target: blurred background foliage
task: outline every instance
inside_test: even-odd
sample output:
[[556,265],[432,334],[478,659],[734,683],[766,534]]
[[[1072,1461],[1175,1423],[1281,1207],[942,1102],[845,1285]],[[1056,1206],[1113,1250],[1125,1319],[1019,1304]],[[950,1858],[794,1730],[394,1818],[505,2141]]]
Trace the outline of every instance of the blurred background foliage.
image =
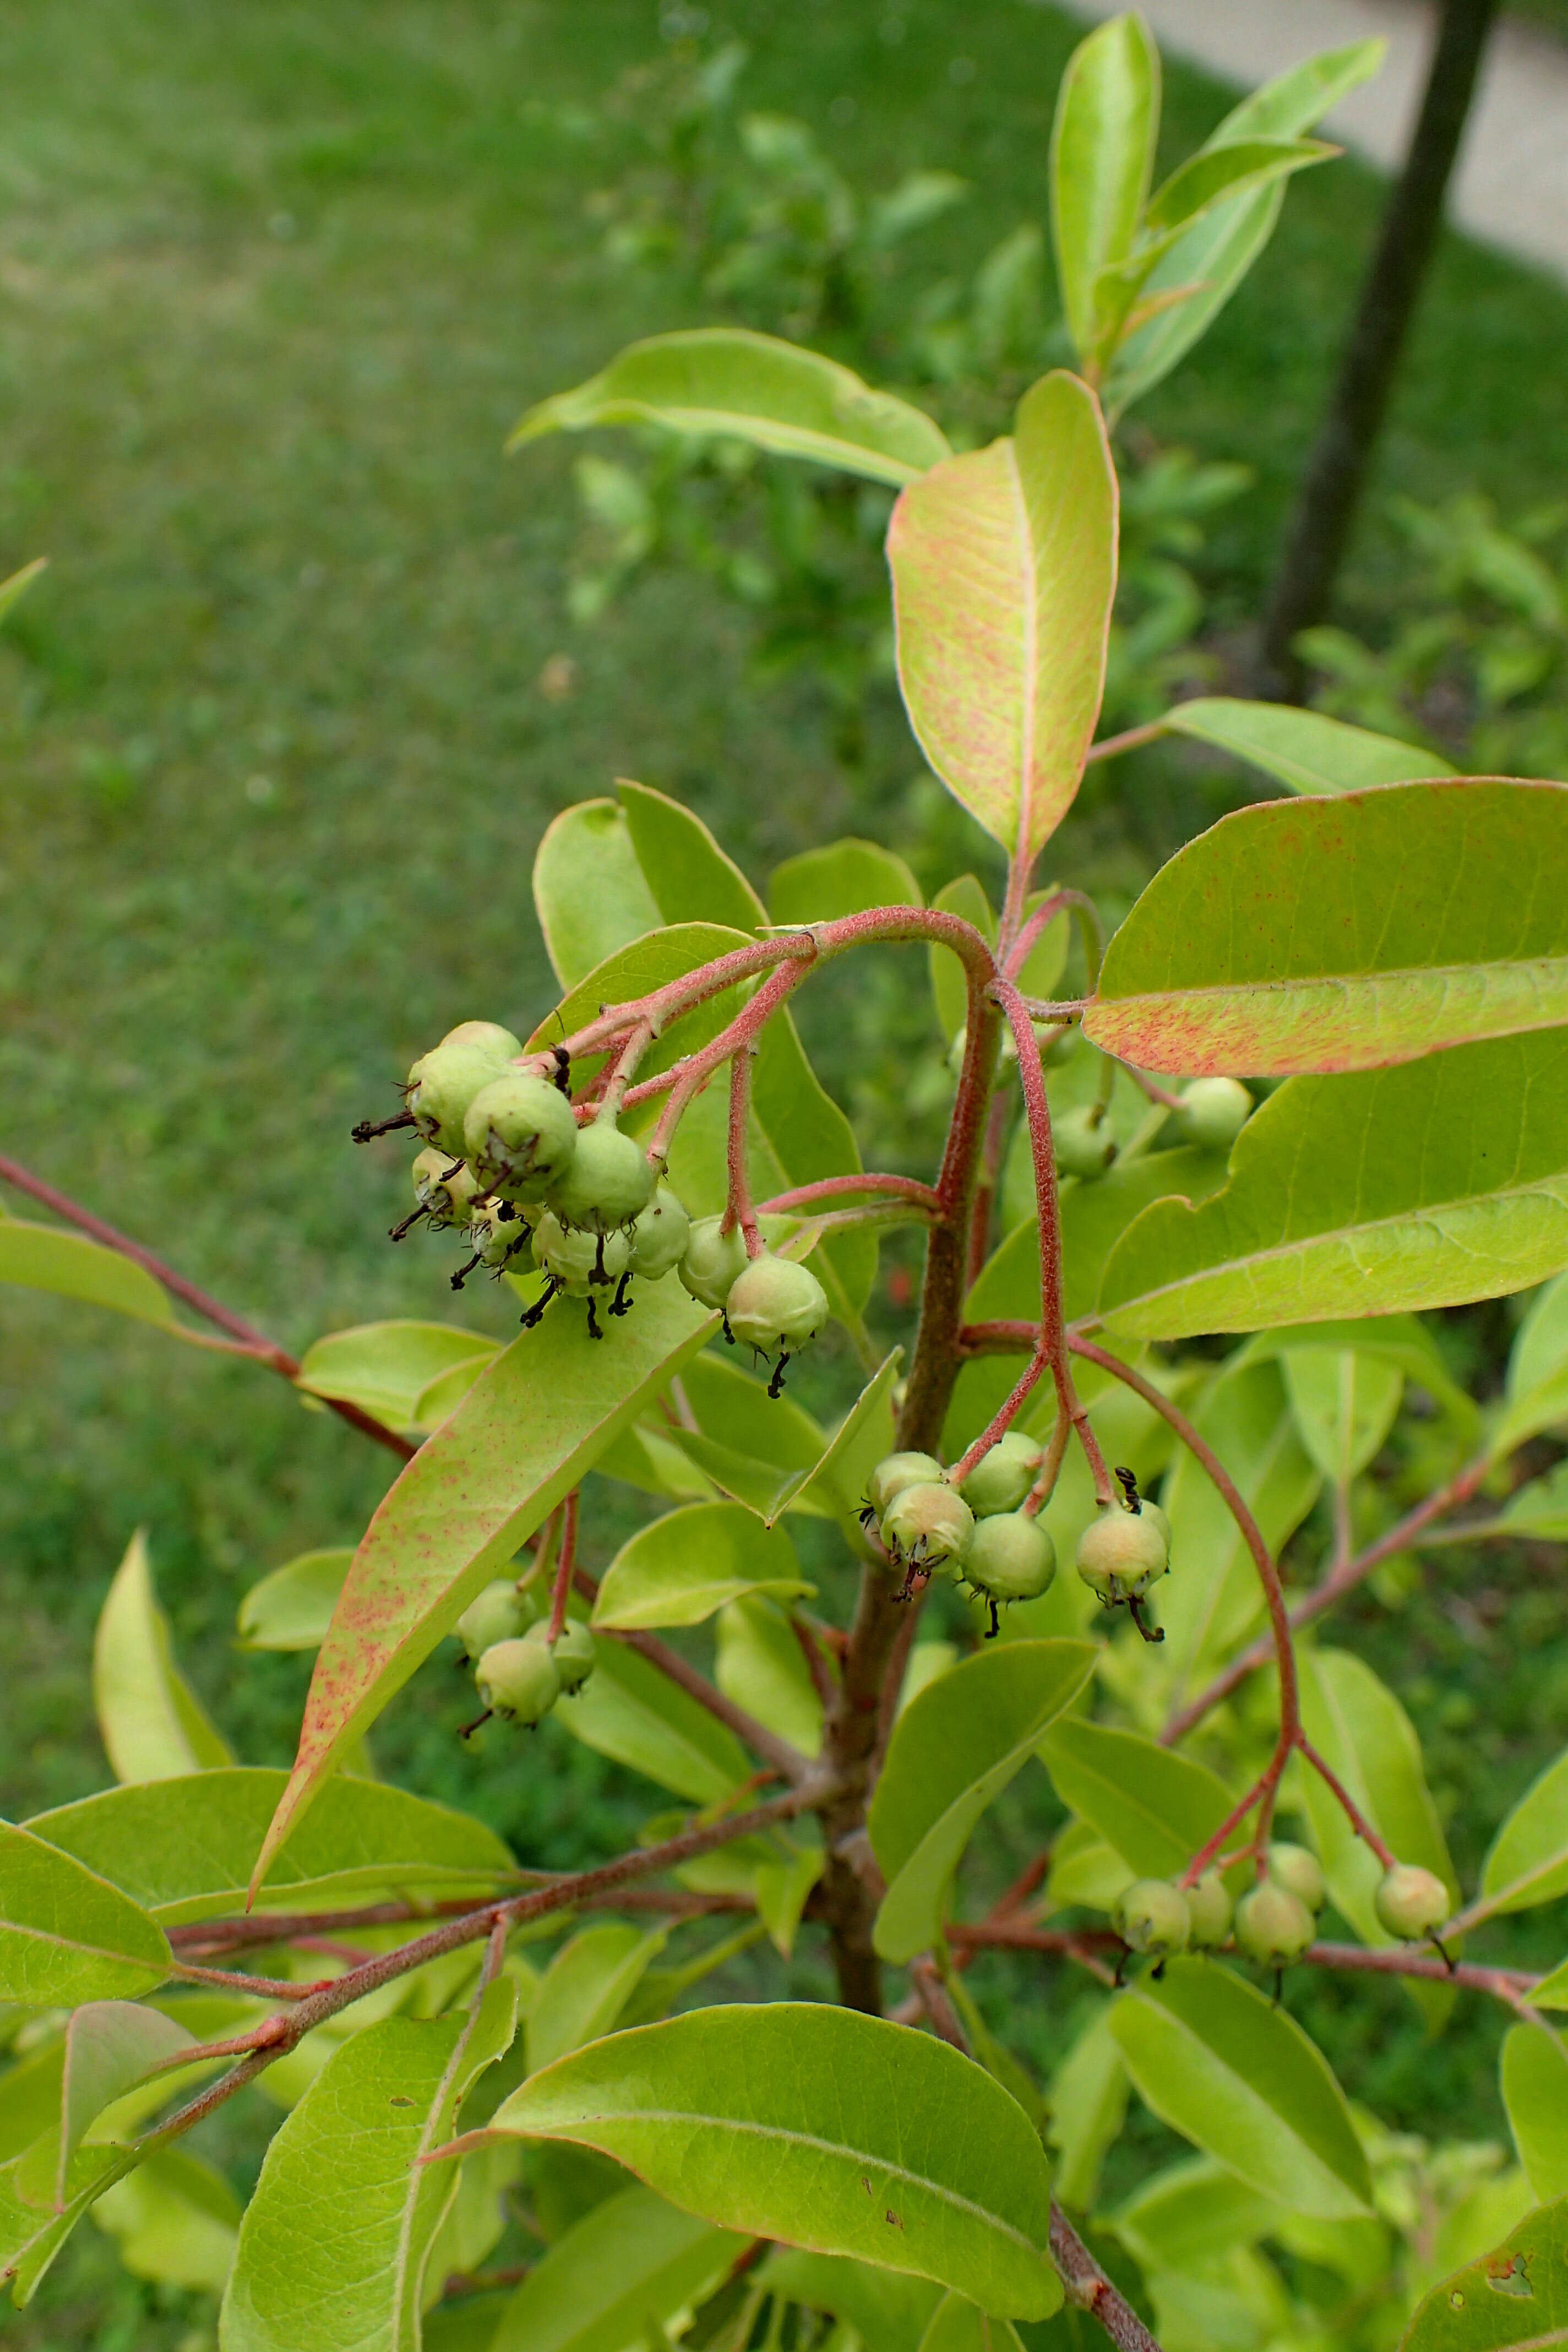
[[[929,887],[994,853],[921,770],[890,678],[879,493],[709,446],[643,447],[625,435],[500,455],[516,415],[641,332],[724,317],[806,337],[926,402],[967,443],[997,430],[1017,389],[1062,353],[1041,224],[1055,85],[1080,27],[1047,6],[616,0],[0,0],[0,574],[41,553],[50,563],[0,640],[0,1143],[300,1349],[325,1328],[449,1307],[437,1252],[382,1238],[403,1201],[403,1156],[346,1141],[434,1034],[477,1013],[530,1027],[552,992],[529,897],[532,848],[554,812],[627,772],[693,805],[755,876],[812,843],[850,831],[896,845]],[[247,1584],[295,1552],[354,1538],[386,1481],[386,1459],[266,1380],[118,1322],[11,1292],[0,1354],[0,1594],[8,1630],[0,1805],[18,1816],[100,1785],[108,1772],[86,1705],[92,1619],[132,1528],[145,1524],[184,1663],[243,1757],[287,1760],[304,1662],[236,1656],[233,1612]],[[1564,773],[1563,384],[1568,371],[1568,292],[1449,237],[1426,301],[1341,616],[1310,648],[1325,707],[1494,769]],[[1377,216],[1377,183],[1349,160],[1294,188],[1273,247],[1217,326],[1124,436],[1129,537],[1107,725],[1132,725],[1191,684],[1224,684],[1265,574]],[[1415,1716],[1461,1873],[1473,1873],[1493,1823],[1568,1735],[1568,1643],[1548,1554],[1453,1549],[1359,1596],[1342,1627]],[[377,1730],[382,1762],[425,1791],[471,1803],[547,1866],[620,1845],[630,1783],[564,1738],[472,1759],[454,1740],[464,1689],[435,1664]],[[940,1131],[942,1051],[909,966],[889,958],[805,1008],[819,1066],[885,1160],[917,1165]],[[1490,2018],[1428,2047],[1403,1995],[1321,1981],[1292,2001],[1391,2124],[1472,2139],[1500,2130]],[[1160,749],[1095,770],[1058,856],[1116,915],[1162,856],[1252,789],[1192,750]],[[86,2231],[15,2340],[122,2347],[178,2341],[204,2308],[124,2279]],[[1505,1307],[1432,1318],[1458,1369],[1485,1393],[1511,1328]],[[989,1991],[1044,2067],[1074,2029],[1001,1961]],[[1168,62],[1164,146],[1185,153],[1230,100]],[[876,1314],[895,1333],[908,1304],[907,1261],[889,1249]],[[462,1319],[502,1334],[506,1304],[468,1291]],[[1006,1820],[1022,1855],[1031,1834],[1022,1784]],[[617,1538],[609,1515],[586,1538],[601,1559]]]

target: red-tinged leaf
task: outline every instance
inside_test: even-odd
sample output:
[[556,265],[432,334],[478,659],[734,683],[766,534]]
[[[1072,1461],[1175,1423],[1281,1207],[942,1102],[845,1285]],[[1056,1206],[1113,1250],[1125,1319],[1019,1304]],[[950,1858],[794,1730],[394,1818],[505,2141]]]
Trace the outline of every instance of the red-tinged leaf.
[[1568,866],[1568,786],[1495,779],[1437,779],[1251,807],[1227,817],[1181,852],[1154,878],[1111,943],[1083,1030],[1101,1048],[1149,1070],[1268,1075],[1364,1071],[1399,1064],[1452,1045],[1568,1024],[1568,906],[1560,881]]
[[1082,380],[1058,370],[1037,383],[1019,404],[1014,436],[938,466],[901,494],[889,530],[900,682],[913,728],[931,764],[961,803],[1011,855],[1021,845],[1033,856],[1058,824],[1076,794],[1102,696],[1109,622],[1116,581],[1117,487],[1099,403]]
[[450,1628],[468,1602],[578,1482],[604,1449],[714,1329],[717,1321],[669,1281],[641,1287],[635,1312],[599,1344],[590,1339],[580,1303],[558,1299],[537,1329],[523,1334],[489,1367],[454,1413],[408,1465],[379,1507],[350,1569],[312,1677],[296,1762],[261,1850],[252,1882],[253,1896],[281,1845],[348,1745],[358,1738]]

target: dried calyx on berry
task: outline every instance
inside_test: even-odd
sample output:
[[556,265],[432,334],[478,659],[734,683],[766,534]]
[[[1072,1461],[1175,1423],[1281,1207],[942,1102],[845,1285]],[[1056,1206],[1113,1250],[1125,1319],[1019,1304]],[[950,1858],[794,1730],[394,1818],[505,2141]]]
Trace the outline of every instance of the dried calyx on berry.
[[1310,1907],[1287,1886],[1267,1878],[1242,1895],[1235,1907],[1234,1934],[1238,1950],[1259,1965],[1279,1969],[1300,1958],[1310,1946],[1315,1937],[1315,1922]]
[[410,1173],[418,1208],[393,1230],[393,1238],[400,1240],[423,1215],[432,1231],[468,1227],[481,1192],[470,1169],[461,1162],[456,1162],[437,1146],[427,1146],[415,1158]]
[[1232,1930],[1233,1906],[1220,1872],[1212,1869],[1203,1874],[1193,1885],[1183,1888],[1190,1918],[1189,1946],[1195,1949],[1215,1949],[1224,1944]]
[[1387,1869],[1373,1895],[1374,1911],[1381,1925],[1391,1935],[1406,1941],[1417,1941],[1434,1935],[1450,1916],[1452,1906],[1447,1888],[1437,1875],[1422,1866],[1397,1863]]
[[730,1332],[738,1344],[752,1347],[765,1357],[780,1356],[781,1363],[807,1346],[829,1319],[829,1306],[826,1292],[810,1269],[764,1251],[748,1263],[731,1286],[724,1307]]
[[1133,1881],[1113,1902],[1111,1916],[1113,1927],[1131,1950],[1161,1960],[1185,1948],[1191,1937],[1191,1918],[1188,1902],[1181,1890],[1167,1881],[1151,1878]]
[[548,1204],[563,1227],[607,1235],[631,1224],[648,1203],[655,1191],[656,1172],[640,1144],[620,1131],[612,1115],[604,1113],[578,1131],[575,1152],[563,1179],[548,1192]]
[[910,1451],[890,1454],[876,1465],[868,1480],[867,1496],[868,1508],[876,1520],[882,1517],[898,1495],[913,1485],[942,1482],[944,1474],[941,1464],[928,1453]]
[[525,1628],[526,1612],[514,1581],[501,1578],[488,1583],[458,1620],[454,1631],[468,1661],[475,1662],[495,1643],[520,1636]]
[[510,1055],[521,1051],[518,1040],[496,1024],[463,1024],[412,1066],[405,1091],[406,1108],[423,1139],[442,1147],[452,1160],[466,1156],[465,1119],[475,1096],[500,1074]]
[[1027,1497],[1043,1458],[1043,1449],[1021,1432],[1009,1430],[993,1444],[962,1483],[959,1490],[977,1518],[995,1514],[1015,1513]]
[[909,1568],[931,1570],[946,1561],[961,1562],[965,1559],[975,1528],[973,1515],[955,1489],[943,1483],[933,1481],[905,1486],[893,1498],[881,1517],[879,1531],[885,1548]]
[[483,1651],[476,1669],[476,1685],[481,1702],[489,1712],[522,1727],[534,1727],[552,1710],[563,1690],[561,1673],[547,1646],[523,1637],[503,1639]]
[[1117,1146],[1103,1106],[1097,1105],[1064,1112],[1052,1122],[1053,1152],[1058,1174],[1089,1181],[1103,1175],[1116,1157]]
[[523,1640],[552,1659],[563,1695],[570,1696],[579,1692],[592,1675],[595,1662],[595,1644],[588,1627],[581,1622],[568,1619],[553,1643],[550,1643],[548,1619],[540,1619],[526,1633]]
[[530,1261],[531,1229],[510,1202],[489,1198],[476,1204],[467,1236],[474,1255],[472,1265],[485,1266],[498,1273],[509,1266],[521,1273],[527,1270]]
[[535,1322],[555,1292],[588,1300],[590,1336],[603,1337],[596,1319],[595,1292],[613,1287],[616,1294],[608,1310],[618,1315],[626,1312],[626,1289],[631,1273],[631,1239],[624,1230],[601,1234],[579,1229],[567,1230],[553,1211],[545,1211],[532,1232],[535,1262],[549,1279],[544,1296],[524,1318],[525,1324]]
[[668,1186],[658,1185],[649,1204],[638,1214],[631,1230],[631,1273],[647,1279],[660,1280],[682,1261],[689,1244],[691,1225],[684,1206]]
[[481,1087],[470,1101],[464,1121],[465,1151],[484,1188],[515,1201],[538,1202],[563,1181],[574,1161],[579,1135],[569,1099],[543,1076],[510,1066]]
[[1327,1899],[1327,1885],[1323,1871],[1316,1855],[1305,1846],[1279,1840],[1268,1846],[1265,1859],[1268,1878],[1295,1895],[1314,1916],[1321,1910]]
[[691,1225],[689,1241],[678,1269],[680,1282],[695,1300],[711,1309],[723,1309],[733,1283],[748,1264],[744,1237],[736,1224],[724,1231],[722,1218],[717,1215],[700,1219]]
[[1077,1547],[1076,1562],[1079,1576],[1110,1607],[1142,1599],[1152,1583],[1168,1572],[1170,1542],[1168,1523],[1157,1507],[1144,1502],[1136,1513],[1114,1503],[1101,1507],[1096,1517],[1083,1532]]
[[1211,1150],[1228,1150],[1253,1111],[1253,1099],[1247,1089],[1233,1077],[1219,1076],[1196,1079],[1183,1088],[1176,1119],[1183,1139]]
[[999,1606],[1038,1599],[1052,1586],[1057,1564],[1053,1539],[1037,1520],[1019,1512],[992,1514],[976,1522],[964,1556],[963,1572],[969,1585],[989,1603],[991,1619],[988,1639],[997,1635]]

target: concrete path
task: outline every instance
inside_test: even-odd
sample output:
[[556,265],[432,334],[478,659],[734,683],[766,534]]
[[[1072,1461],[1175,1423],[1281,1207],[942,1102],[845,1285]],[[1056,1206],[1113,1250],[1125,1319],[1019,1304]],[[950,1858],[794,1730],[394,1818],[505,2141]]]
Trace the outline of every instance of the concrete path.
[[[1419,0],[1138,0],[1162,47],[1202,65],[1221,79],[1248,88],[1319,50],[1378,34],[1389,40],[1384,70],[1326,121],[1325,132],[1388,170],[1400,161],[1417,109],[1433,34],[1433,9]],[[1568,280],[1568,47],[1529,26],[1506,20],[1494,28],[1449,198],[1449,215],[1468,233]],[[1113,15],[1126,0],[1065,0],[1074,13],[1091,19]]]

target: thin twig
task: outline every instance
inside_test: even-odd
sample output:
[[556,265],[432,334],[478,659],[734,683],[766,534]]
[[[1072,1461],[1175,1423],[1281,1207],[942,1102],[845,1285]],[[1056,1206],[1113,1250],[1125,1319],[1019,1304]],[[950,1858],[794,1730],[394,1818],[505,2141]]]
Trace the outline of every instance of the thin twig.
[[1090,2315],[1121,2352],[1160,2352],[1159,2343],[1100,2267],[1054,2199],[1050,2210],[1050,2251],[1069,2301]]
[[551,1611],[546,1639],[552,1646],[561,1639],[565,1627],[567,1605],[575,1569],[580,1496],[581,1488],[573,1488],[564,1499],[562,1514],[560,1545],[552,1588]]

